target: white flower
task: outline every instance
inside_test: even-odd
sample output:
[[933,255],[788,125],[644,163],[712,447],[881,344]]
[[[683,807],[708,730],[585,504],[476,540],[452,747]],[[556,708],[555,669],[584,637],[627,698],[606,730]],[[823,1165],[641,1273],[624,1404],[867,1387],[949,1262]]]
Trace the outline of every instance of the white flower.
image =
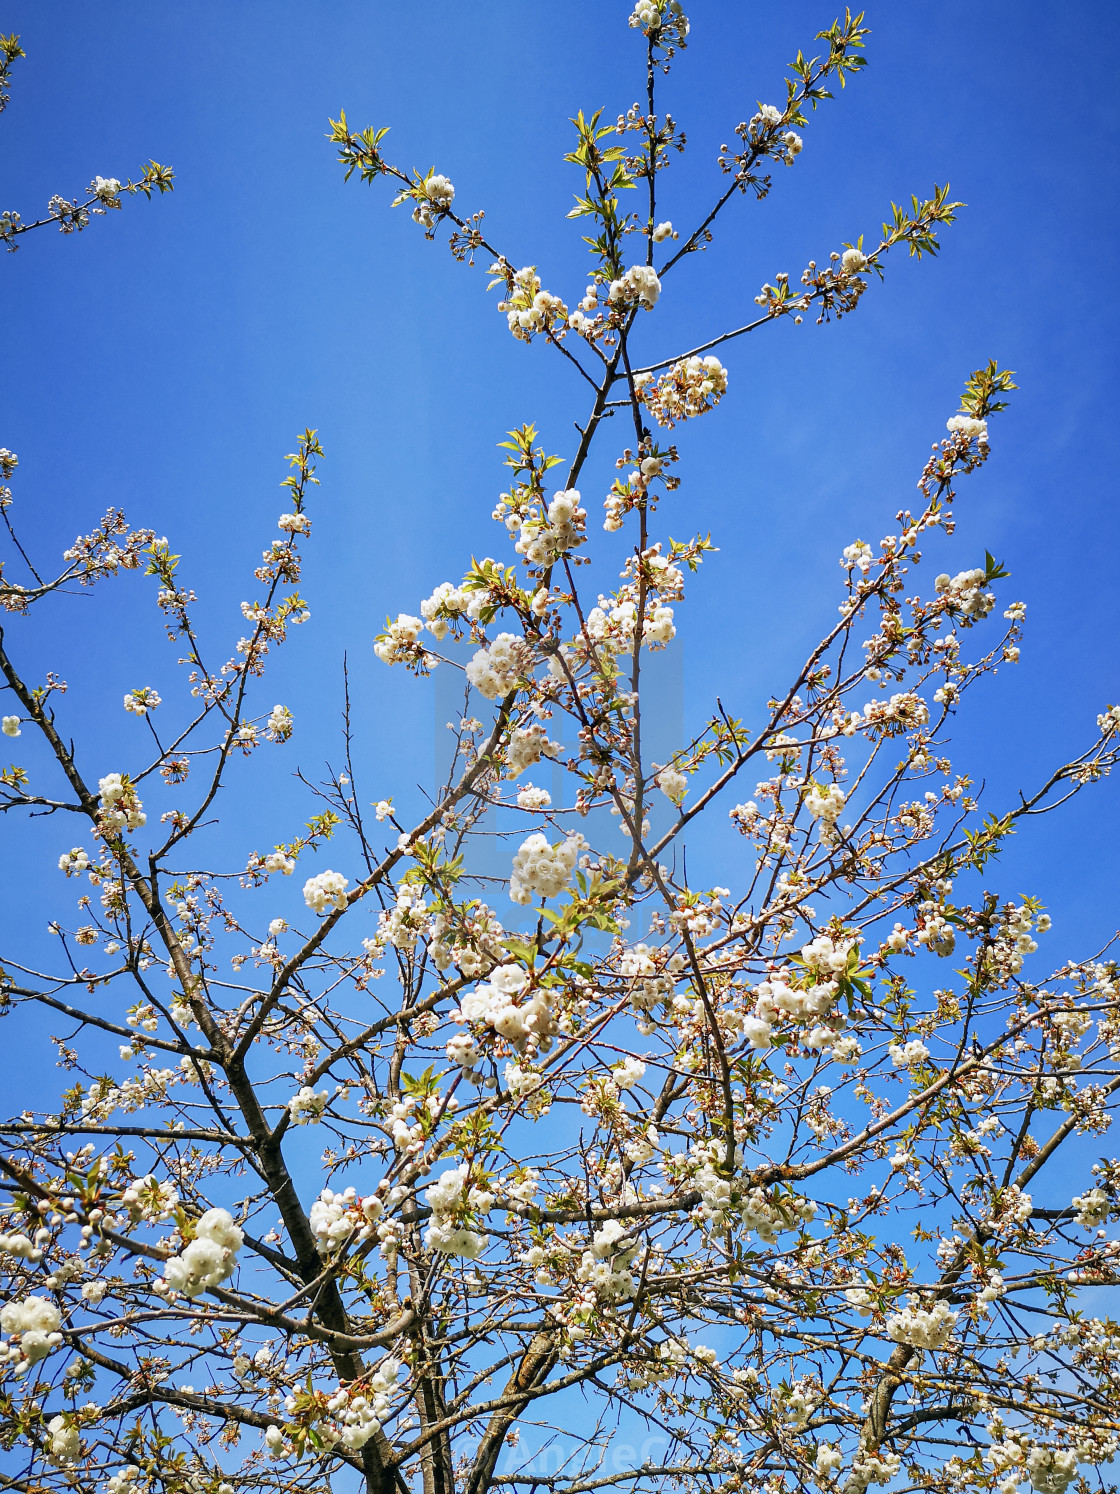
[[986,420],[976,418],[966,413],[961,413],[951,417],[947,422],[947,428],[950,433],[963,435],[970,439],[976,439],[979,444],[986,445],[988,440]]
[[0,1234],[0,1252],[7,1253],[34,1263],[38,1262],[42,1257],[42,1251],[36,1248],[31,1240],[22,1233],[18,1232],[11,1234]]
[[520,808],[534,812],[548,807],[551,803],[551,795],[545,789],[534,787],[531,783],[527,783],[519,791],[517,797],[517,803]]
[[348,885],[348,879],[336,872],[327,870],[305,881],[303,894],[306,905],[314,912],[322,914],[332,911],[344,911],[347,905],[345,890]]
[[88,869],[90,864],[87,852],[82,847],[74,847],[68,852],[59,857],[58,867],[68,876],[77,875]]
[[916,1298],[912,1298],[909,1306],[888,1318],[886,1325],[888,1336],[896,1342],[923,1349],[939,1349],[946,1343],[957,1320],[958,1314],[952,1311],[945,1302],[939,1301],[927,1310],[920,1307]]
[[677,421],[697,416],[713,408],[727,389],[727,372],[714,354],[703,358],[694,355],[679,361],[657,380],[652,374],[636,375],[634,382],[638,397],[647,407],[661,426],[672,427]]
[[51,1334],[56,1333],[62,1323],[59,1309],[47,1299],[32,1295],[22,1300],[8,1301],[0,1311],[0,1330],[10,1336],[32,1332]]
[[121,184],[117,178],[105,178],[98,175],[94,177],[93,192],[101,201],[112,201],[116,199],[119,193]]
[[674,230],[671,222],[666,220],[656,225],[652,233],[652,238],[655,243],[660,243],[669,238],[675,239],[679,238],[679,234]]
[[278,527],[283,531],[293,534],[299,533],[308,534],[311,528],[311,521],[307,513],[299,513],[291,512],[280,515],[277,521]]
[[660,770],[656,780],[659,788],[674,804],[679,806],[687,792],[687,777],[670,763]]
[[267,721],[267,733],[271,740],[278,742],[284,742],[290,738],[293,728],[293,718],[290,709],[278,703],[272,709]]
[[0,723],[0,727],[5,735],[13,738],[21,735],[20,724],[22,719],[17,715],[5,715]]
[[317,1093],[308,1086],[304,1086],[288,1102],[288,1109],[292,1124],[301,1125],[319,1122],[330,1098],[329,1090],[324,1090]]
[[818,1444],[815,1462],[815,1471],[819,1477],[828,1478],[843,1464],[843,1455],[839,1448],[826,1443]]
[[497,636],[489,649],[479,649],[465,667],[468,682],[488,699],[495,699],[509,692],[528,663],[529,650],[524,637],[504,632]]
[[613,1067],[611,1071],[613,1080],[619,1091],[631,1089],[640,1082],[646,1071],[646,1064],[635,1056],[629,1056],[621,1062]]
[[50,1455],[60,1463],[71,1463],[76,1461],[80,1454],[80,1435],[77,1427],[68,1423],[62,1415],[57,1415],[49,1421],[47,1428],[50,1440]]
[[954,612],[960,613],[966,621],[980,619],[987,616],[995,604],[994,593],[984,591],[985,571],[975,567],[951,577],[945,572],[935,579],[935,590]]
[[581,835],[575,834],[553,848],[543,834],[537,833],[523,842],[514,859],[510,883],[510,897],[515,903],[528,904],[535,893],[547,898],[557,896],[567,884],[580,853],[586,843]]
[[804,801],[805,808],[814,819],[818,819],[833,827],[846,805],[846,796],[836,783],[825,786],[812,783]]
[[1026,1467],[1032,1487],[1040,1494],[1062,1494],[1076,1474],[1077,1454],[1071,1450],[1064,1451],[1035,1445],[1026,1458]]
[[853,274],[867,267],[868,258],[861,250],[854,248],[848,248],[843,253],[840,260],[841,270],[846,274]]
[[224,1280],[235,1270],[237,1253],[243,1244],[243,1233],[224,1208],[212,1208],[204,1213],[195,1225],[195,1237],[179,1255],[173,1256],[164,1263],[164,1278],[168,1287],[191,1299]]
[[647,310],[651,310],[659,298],[661,291],[661,282],[652,267],[641,265],[633,265],[621,277],[610,284],[608,298],[613,304],[625,306],[637,301]]
[[911,1039],[904,1044],[894,1043],[889,1045],[888,1052],[895,1067],[902,1068],[913,1068],[923,1063],[931,1056],[928,1047],[918,1039]]
[[142,717],[146,715],[149,710],[153,710],[161,704],[161,697],[152,687],[141,687],[128,692],[124,697],[123,704],[126,711]]
[[417,653],[416,642],[423,627],[423,619],[402,612],[395,621],[388,623],[385,632],[378,637],[374,644],[374,651],[378,658],[389,665],[416,657]]

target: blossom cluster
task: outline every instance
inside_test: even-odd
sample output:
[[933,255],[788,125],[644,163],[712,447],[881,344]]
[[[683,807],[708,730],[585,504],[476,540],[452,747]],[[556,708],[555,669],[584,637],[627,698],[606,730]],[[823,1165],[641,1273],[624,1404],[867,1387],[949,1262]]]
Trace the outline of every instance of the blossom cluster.
[[518,340],[531,341],[534,334],[565,325],[568,319],[568,310],[562,300],[541,288],[541,282],[534,265],[507,274],[504,266],[494,265],[492,271],[505,277],[509,286],[506,298],[498,303],[498,310],[506,315],[509,329]]
[[428,1248],[444,1254],[476,1259],[488,1247],[488,1237],[471,1226],[489,1212],[494,1202],[494,1193],[471,1182],[469,1165],[465,1163],[442,1174],[425,1192],[425,1199],[432,1212],[424,1239]]
[[102,829],[110,834],[125,828],[132,830],[142,827],[146,822],[146,815],[134,785],[128,777],[119,773],[110,773],[99,780],[100,805],[99,824]]
[[244,1240],[243,1233],[225,1208],[210,1208],[195,1223],[194,1237],[180,1254],[169,1257],[164,1266],[165,1289],[193,1298],[226,1280],[236,1267],[237,1257]]
[[567,884],[585,843],[582,835],[574,834],[553,847],[543,834],[536,833],[524,841],[515,856],[510,881],[510,899],[525,906],[535,894],[547,898],[557,896]]
[[332,911],[344,912],[347,905],[346,890],[349,880],[338,873],[328,869],[306,880],[303,890],[304,902],[316,914],[325,914]]
[[714,408],[727,389],[727,373],[720,360],[713,355],[702,357],[694,355],[676,362],[660,379],[649,373],[636,374],[634,378],[635,391],[640,401],[645,405],[660,426],[672,428],[678,421],[698,416]]
[[[521,966],[504,964],[491,971],[487,980],[465,994],[453,1016],[454,1021],[492,1031],[519,1052],[547,1051],[555,1025],[546,990],[538,987],[529,992],[529,975]],[[457,1034],[450,1039],[447,1046],[448,1060],[467,1070],[474,1068],[479,1058],[478,1043],[468,1034]]]

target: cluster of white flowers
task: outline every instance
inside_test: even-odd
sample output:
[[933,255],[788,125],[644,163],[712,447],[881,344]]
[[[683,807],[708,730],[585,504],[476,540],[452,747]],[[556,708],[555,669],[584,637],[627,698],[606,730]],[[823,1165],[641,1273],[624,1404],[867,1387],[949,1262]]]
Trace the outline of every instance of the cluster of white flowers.
[[839,1448],[831,1444],[821,1443],[817,1448],[814,1468],[817,1479],[827,1481],[842,1465],[844,1460],[843,1454]]
[[[547,1051],[552,1034],[556,1029],[546,990],[538,988],[526,995],[530,976],[521,966],[504,964],[492,971],[488,979],[463,996],[459,1009],[452,1013],[452,1021],[489,1028],[520,1053]],[[447,1049],[448,1059],[466,1069],[473,1068],[479,1056],[477,1046],[465,1033],[450,1039]]]
[[[638,621],[637,590],[632,584],[621,588],[613,605],[607,597],[600,597],[600,604],[588,612],[585,627],[586,635],[601,649],[610,649],[628,652],[632,649]],[[645,647],[661,648],[676,636],[673,607],[660,602],[656,605],[647,605],[642,622],[642,642]]]
[[488,1246],[488,1237],[470,1227],[472,1222],[489,1212],[494,1202],[494,1194],[469,1184],[469,1165],[465,1163],[442,1174],[425,1192],[425,1198],[432,1211],[431,1220],[425,1234],[425,1244],[430,1250],[475,1260]]
[[4,715],[0,721],[0,727],[5,735],[12,738],[21,736],[21,718],[17,715],[11,714],[9,715]]
[[375,1194],[360,1198],[352,1186],[337,1194],[329,1188],[323,1189],[309,1211],[309,1223],[315,1238],[316,1249],[323,1255],[330,1254],[352,1236],[360,1243],[375,1237],[377,1225],[385,1211],[382,1200]]
[[987,616],[995,604],[995,594],[984,590],[985,572],[981,567],[963,571],[951,578],[946,572],[935,578],[935,590],[950,610],[960,614],[965,620],[977,620]]
[[[711,1228],[723,1229],[736,1218],[746,1232],[755,1232],[764,1243],[773,1243],[781,1231],[795,1228],[815,1218],[817,1206],[812,1200],[792,1194],[772,1199],[760,1188],[743,1190],[724,1174],[724,1151],[722,1142],[712,1141],[693,1145],[691,1163],[695,1169],[690,1180],[702,1196],[695,1212],[697,1218]],[[737,1153],[737,1167],[742,1162]]]
[[580,854],[587,843],[580,834],[575,834],[553,847],[543,834],[536,833],[524,841],[514,858],[510,881],[510,899],[516,903],[527,906],[535,894],[548,898],[557,896],[567,884]]
[[756,999],[753,1014],[743,1019],[742,1030],[751,1046],[763,1050],[770,1046],[774,1024],[786,1020],[808,1027],[802,1039],[806,1047],[821,1051],[831,1050],[835,1057],[849,1056],[846,1048],[838,1050],[845,1019],[834,1010],[840,987],[836,977],[847,973],[852,952],[858,947],[856,939],[821,935],[800,949],[802,959],[814,978],[812,984],[792,985],[790,971],[776,971],[754,989]]
[[821,785],[812,782],[803,802],[807,811],[815,820],[819,820],[830,829],[834,828],[838,819],[846,806],[846,796],[837,784]]
[[687,792],[688,783],[686,775],[673,765],[669,763],[657,773],[656,781],[659,788],[672,803],[679,806]]
[[1098,715],[1097,720],[1098,729],[1104,737],[1108,737],[1120,730],[1120,705],[1112,705],[1107,708],[1105,712]]
[[11,1233],[0,1233],[0,1253],[6,1253],[28,1261],[36,1264],[42,1257],[42,1250],[37,1248],[31,1239],[21,1232]]
[[287,741],[291,736],[293,729],[293,720],[292,713],[289,708],[277,703],[272,709],[267,720],[266,727],[268,738],[277,743]]
[[[513,274],[513,291],[508,293],[506,299],[498,303],[498,310],[506,315],[510,330],[518,340],[531,341],[534,334],[567,322],[569,311],[561,299],[543,290],[535,266],[527,266]],[[500,265],[494,265],[493,270],[499,273],[505,273]]]
[[107,202],[115,200],[119,193],[121,185],[119,180],[115,178],[105,178],[98,175],[94,178],[91,188],[92,193],[102,201]]
[[135,1180],[122,1194],[121,1201],[135,1218],[153,1222],[158,1222],[169,1218],[179,1205],[179,1195],[173,1183],[168,1180],[160,1182],[150,1173]]
[[1033,1198],[1031,1194],[1023,1192],[1018,1184],[1013,1183],[999,1190],[990,1216],[984,1223],[984,1227],[994,1232],[1014,1228],[1030,1219],[1033,1212]]
[[119,773],[111,773],[99,780],[100,804],[100,823],[103,828],[113,830],[124,828],[135,829],[142,827],[146,822],[146,815],[143,811],[142,804],[130,780]]
[[517,553],[523,556],[529,565],[541,568],[551,566],[559,556],[571,550],[581,542],[585,525],[586,511],[580,507],[581,495],[577,489],[559,491],[550,501],[544,517],[537,515],[535,510],[523,521],[515,548]]
[[623,276],[611,282],[608,294],[609,301],[616,306],[624,307],[636,302],[651,311],[661,294],[661,282],[652,267],[635,264],[625,271]]
[[297,863],[294,858],[278,847],[259,863],[266,872],[279,872],[284,875],[293,875]]
[[551,795],[546,789],[536,787],[530,783],[526,783],[518,792],[516,801],[519,808],[533,812],[537,812],[548,807],[551,803]]
[[936,1302],[929,1309],[921,1307],[919,1298],[911,1297],[907,1307],[887,1318],[886,1332],[892,1340],[915,1348],[936,1350],[942,1348],[949,1339],[958,1317],[943,1300]]
[[0,1311],[0,1331],[19,1342],[0,1342],[0,1365],[9,1364],[17,1375],[24,1374],[30,1366],[47,1356],[63,1342],[60,1332],[61,1316],[59,1309],[45,1298],[30,1296],[20,1301],[8,1301]]
[[298,533],[309,534],[311,529],[311,519],[305,512],[289,512],[280,515],[277,521],[278,527],[283,531],[293,535]]
[[702,358],[694,355],[676,362],[659,380],[651,374],[635,375],[634,384],[639,398],[660,425],[671,428],[678,421],[697,416],[715,407],[727,388],[727,371],[713,354]]
[[846,570],[859,569],[865,576],[869,572],[873,557],[873,553],[870,546],[864,542],[858,539],[844,549],[840,564]]
[[475,621],[486,603],[486,595],[483,591],[468,592],[445,580],[435,588],[429,597],[420,603],[420,611],[425,624],[438,642],[446,636],[453,621],[464,617]]
[[77,1461],[81,1452],[80,1432],[77,1426],[60,1414],[50,1419],[47,1426],[49,1441],[49,1452],[52,1460],[59,1464],[70,1464]]
[[618,1220],[607,1220],[593,1235],[590,1248],[583,1253],[581,1264],[577,1272],[577,1279],[592,1288],[597,1299],[611,1303],[631,1298],[639,1285],[629,1270],[638,1251],[638,1243],[628,1237],[627,1225]]
[[849,1494],[857,1494],[872,1484],[889,1484],[897,1475],[901,1467],[901,1456],[882,1447],[874,1451],[861,1447],[853,1457],[845,1487]]
[[506,632],[497,635],[490,647],[479,649],[465,667],[468,682],[487,699],[496,699],[509,692],[528,665],[531,655],[531,650],[524,637]]
[[864,706],[862,716],[858,711],[845,718],[841,712],[836,724],[843,735],[850,736],[858,729],[864,728],[870,731],[882,731],[884,735],[893,736],[909,728],[924,726],[929,721],[929,710],[925,701],[914,692],[896,692],[887,699],[877,699],[870,701]]
[[679,239],[679,233],[674,229],[671,221],[666,220],[657,224],[653,230],[651,236],[654,243],[661,243],[668,239]]
[[286,1103],[292,1125],[305,1125],[319,1122],[330,1098],[328,1089],[316,1092],[309,1086],[304,1086]]
[[1080,1226],[1086,1228],[1094,1227],[1104,1222],[1108,1217],[1111,1210],[1111,1199],[1103,1188],[1095,1187],[1072,1199],[1072,1206],[1077,1212],[1076,1222]]
[[408,195],[413,196],[416,204],[412,212],[413,221],[418,223],[428,232],[432,229],[436,218],[448,212],[455,196],[455,188],[448,178],[433,171],[409,193],[402,193],[398,201]]
[[164,1279],[166,1287],[191,1299],[227,1279],[235,1269],[238,1253],[243,1243],[243,1233],[225,1208],[211,1208],[202,1215],[195,1225],[195,1237],[179,1255],[172,1256],[164,1265]]
[[606,532],[617,532],[622,526],[625,515],[647,491],[650,483],[663,469],[663,459],[650,455],[643,458],[627,478],[618,480],[604,501],[605,517],[603,527]]
[[639,943],[623,951],[619,964],[620,977],[631,982],[629,994],[631,1005],[640,1016],[639,1031],[648,1036],[649,1026],[645,1018],[658,1004],[672,1001],[675,988],[674,978],[685,968],[686,956],[678,950],[666,958],[666,950],[653,950],[644,943]]
[[661,33],[667,29],[682,45],[689,32],[689,24],[684,12],[681,0],[636,0],[635,7],[629,18],[629,27],[642,30],[656,40],[662,40]]
[[129,691],[123,698],[124,709],[128,712],[142,717],[147,715],[148,711],[157,708],[161,703],[161,698],[156,690],[150,687],[142,687]]
[[1076,1475],[1078,1458],[1075,1450],[1064,1450],[1034,1445],[1026,1459],[1026,1470],[1033,1489],[1040,1494],[1062,1494]]
[[374,652],[381,661],[389,665],[415,659],[418,653],[416,644],[423,627],[423,619],[401,612],[394,621],[388,621],[386,629],[374,642]]
[[612,1068],[611,1072],[613,1081],[616,1087],[620,1091],[628,1090],[636,1086],[644,1076],[646,1071],[646,1064],[635,1056],[628,1056]]
[[345,891],[349,881],[339,873],[327,869],[304,882],[303,894],[306,905],[315,913],[322,914],[332,911],[344,911],[347,905]]
[[930,1050],[920,1039],[909,1039],[904,1043],[892,1042],[888,1048],[888,1052],[894,1066],[898,1068],[913,1068],[925,1063],[930,1055]]
[[68,853],[64,853],[59,859],[58,866],[68,877],[80,874],[89,869],[90,861],[87,853],[82,847],[74,847]]
[[959,413],[949,418],[947,422],[947,429],[953,436],[962,435],[971,440],[975,439],[980,446],[986,447],[988,443],[988,434],[986,420],[977,418],[967,413]]
[[1050,918],[1044,914],[1036,919],[1029,906],[1008,904],[1002,911],[1000,920],[984,953],[985,970],[1005,980],[1020,974],[1025,956],[1037,951],[1037,942],[1031,937],[1033,931],[1044,933],[1050,928]]
[[351,1451],[359,1451],[373,1435],[378,1426],[387,1419],[392,1408],[391,1396],[399,1376],[401,1365],[392,1357],[384,1359],[375,1374],[366,1382],[364,1392],[355,1386],[341,1387],[327,1402],[327,1411],[331,1413],[338,1425],[337,1442]]
[[546,729],[538,722],[525,727],[516,727],[511,733],[506,749],[506,772],[509,777],[516,778],[529,767],[535,765],[543,757],[554,758],[560,753],[561,745],[548,739]]
[[382,911],[379,918],[378,939],[398,949],[409,950],[415,949],[418,939],[427,936],[432,926],[422,888],[406,884],[398,888],[394,909]]

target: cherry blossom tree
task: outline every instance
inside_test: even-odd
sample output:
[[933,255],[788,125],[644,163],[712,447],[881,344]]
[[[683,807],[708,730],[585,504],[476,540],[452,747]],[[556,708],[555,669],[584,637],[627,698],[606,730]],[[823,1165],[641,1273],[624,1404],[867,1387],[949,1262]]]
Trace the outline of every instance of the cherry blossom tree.
[[[3,810],[33,816],[59,862],[52,961],[31,962],[14,930],[3,948],[0,1005],[37,1010],[71,1084],[2,1124],[0,1415],[10,1487],[28,1491],[421,1490],[707,1488],[1040,1491],[1102,1486],[1120,1432],[1120,1331],[1107,1312],[1119,1271],[1120,1161],[1086,1161],[1118,1104],[1120,973],[1107,951],[1053,967],[1039,948],[1050,922],[1038,898],[996,893],[1001,842],[1110,772],[1118,757],[1120,707],[1103,705],[1081,751],[1015,804],[984,806],[945,746],[950,715],[1021,647],[1025,611],[991,554],[922,582],[921,547],[945,548],[959,487],[990,460],[990,427],[1016,385],[994,361],[964,377],[959,406],[930,412],[931,449],[916,457],[917,498],[878,545],[852,538],[821,639],[757,720],[738,720],[716,701],[664,762],[650,761],[646,678],[714,541],[705,533],[674,541],[659,525],[658,502],[687,479],[672,431],[734,399],[737,340],[784,323],[849,315],[901,257],[932,256],[957,207],[945,188],[891,211],[875,243],[859,238],[760,289],[754,316],[691,348],[656,342],[658,299],[745,204],[772,191],[826,101],[864,66],[863,16],[837,19],[723,149],[711,210],[694,226],[672,224],[667,171],[686,144],[658,99],[689,35],[679,0],[637,0],[628,41],[643,100],[615,118],[577,113],[570,155],[591,266],[582,292],[565,300],[488,239],[481,212],[461,216],[450,176],[393,166],[382,130],[330,124],[341,165],[482,271],[516,344],[542,344],[570,370],[580,434],[564,457],[529,422],[508,433],[493,552],[389,620],[373,647],[386,666],[462,677],[451,771],[426,810],[363,797],[347,710],[340,768],[291,790],[312,811],[300,835],[214,866],[205,833],[214,816],[236,825],[235,763],[285,748],[301,717],[263,684],[270,656],[308,616],[299,575],[314,523],[320,442],[306,429],[288,460],[285,506],[241,603],[245,631],[221,663],[203,645],[188,558],[114,509],[53,564],[22,549],[0,489],[9,549],[0,586],[4,734],[42,766],[0,772]],[[139,685],[122,704],[152,729],[107,772],[82,747],[57,674],[38,681],[21,662],[25,623],[65,588],[148,584],[183,673],[173,701]],[[151,162],[135,184],[105,177],[43,219],[71,232],[133,193],[170,190],[172,172]],[[269,887],[292,875],[304,884],[302,918],[271,917]],[[596,440],[616,463],[610,492],[587,493],[586,466]],[[687,860],[690,830],[702,814],[719,829]],[[497,888],[484,872],[496,837],[508,872]],[[305,1160],[304,1126],[323,1144],[316,1168]],[[623,1433],[645,1461],[610,1455]],[[3,39],[3,85],[21,49]],[[32,226],[5,216],[7,246]]]

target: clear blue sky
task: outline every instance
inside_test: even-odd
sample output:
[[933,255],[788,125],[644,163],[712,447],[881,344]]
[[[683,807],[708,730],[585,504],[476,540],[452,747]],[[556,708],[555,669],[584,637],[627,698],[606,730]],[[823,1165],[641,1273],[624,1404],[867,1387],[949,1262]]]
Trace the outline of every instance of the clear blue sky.
[[[453,178],[458,209],[485,208],[487,232],[514,263],[539,263],[547,286],[574,302],[586,274],[578,226],[563,221],[578,179],[561,161],[576,108],[623,110],[640,90],[641,48],[617,0],[406,5],[195,0],[190,4],[11,0],[3,23],[24,39],[0,133],[4,206],[36,217],[53,191],[76,195],[95,173],[125,177],[150,156],[175,167],[175,195],[96,221],[79,239],[41,230],[5,261],[1,442],[20,453],[15,512],[39,554],[56,554],[113,503],[172,540],[216,651],[230,652],[259,551],[274,535],[284,457],[302,425],[317,426],[327,454],[305,582],[314,619],[279,656],[264,694],[296,711],[297,738],[265,768],[229,843],[265,845],[293,833],[302,805],[277,824],[276,801],[296,761],[311,773],[336,750],[342,652],[349,649],[367,799],[430,780],[436,710],[430,689],[376,663],[369,645],[386,613],[409,609],[476,554],[505,554],[489,513],[502,481],[496,444],[510,425],[534,420],[549,448],[570,456],[584,393],[557,357],[512,341],[484,279],[427,242],[384,186],[345,185],[323,131],[342,105],[354,124],[391,124],[391,157]],[[667,533],[710,528],[720,549],[678,615],[691,722],[717,694],[747,722],[836,615],[841,547],[890,532],[970,370],[992,355],[1018,371],[1021,390],[992,427],[993,460],[961,490],[958,534],[943,561],[954,572],[992,550],[1014,574],[1003,593],[1029,602],[1023,663],[1003,670],[957,732],[957,763],[987,780],[993,809],[1088,739],[1096,712],[1120,695],[1117,661],[1117,174],[1120,104],[1113,79],[1120,11],[1108,2],[871,3],[870,67],[808,123],[803,154],[765,202],[736,205],[712,250],[675,274],[644,332],[656,357],[745,319],[760,283],[878,227],[891,202],[948,179],[967,206],[937,262],[896,260],[856,314],[837,326],[771,327],[727,350],[731,388],[720,409],[682,434],[684,487],[664,513]],[[665,213],[686,228],[720,183],[714,155],[758,101],[780,100],[783,65],[835,16],[830,4],[799,0],[777,7],[696,0],[691,42],[660,94],[691,142],[660,186]],[[88,741],[91,776],[130,764],[144,728],[120,711],[124,689],[152,683],[170,703],[181,687],[145,581],[132,577],[6,627],[16,657],[69,678],[63,725]],[[1107,784],[1006,853],[1001,893],[1038,892],[1055,910],[1054,956],[1081,955],[1116,926],[1120,784]],[[72,831],[58,822],[53,837],[2,822],[3,865],[22,869],[2,908],[10,932],[67,905],[54,866]],[[592,512],[607,489],[613,448],[605,447],[583,483]]]

